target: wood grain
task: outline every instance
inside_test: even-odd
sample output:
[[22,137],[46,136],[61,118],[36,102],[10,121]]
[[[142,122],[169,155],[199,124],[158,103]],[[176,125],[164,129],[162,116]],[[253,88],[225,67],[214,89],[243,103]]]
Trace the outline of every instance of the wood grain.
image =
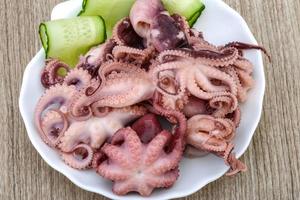
[[[249,171],[232,178],[224,177],[208,185],[198,192],[185,199],[223,200],[272,199],[300,199],[300,176],[299,172],[300,164],[300,82],[300,0],[224,0],[228,4],[241,13],[249,25],[259,42],[265,46],[272,54],[272,63],[265,62],[265,68],[267,83],[265,100],[262,119],[250,146],[242,158],[249,167]],[[1,164],[0,177],[0,200],[30,200],[35,199],[54,200],[70,200],[89,199],[100,200],[105,198],[95,194],[84,191],[77,187],[62,175],[52,169],[44,162],[30,143],[18,109],[18,99],[24,68],[40,47],[37,31],[40,21],[48,20],[52,9],[60,0],[3,0],[0,6],[0,39],[0,70],[1,82],[0,103],[2,110],[0,141]]]

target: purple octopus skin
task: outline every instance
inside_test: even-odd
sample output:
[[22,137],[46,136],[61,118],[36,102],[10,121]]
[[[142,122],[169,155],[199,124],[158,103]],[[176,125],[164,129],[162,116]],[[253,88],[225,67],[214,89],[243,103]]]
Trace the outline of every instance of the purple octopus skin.
[[137,34],[146,40],[147,46],[151,45],[155,47],[157,51],[161,52],[168,49],[173,49],[177,47],[183,46],[186,42],[185,34],[180,28],[175,21],[164,8],[160,0],[137,0],[133,6],[130,13],[130,19],[133,27]]

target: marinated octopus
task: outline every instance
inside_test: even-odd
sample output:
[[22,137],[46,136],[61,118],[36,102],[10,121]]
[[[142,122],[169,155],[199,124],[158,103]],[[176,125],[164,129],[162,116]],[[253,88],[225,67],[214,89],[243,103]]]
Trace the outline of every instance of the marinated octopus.
[[[230,169],[227,175],[233,175],[248,168],[242,162],[236,159],[233,152],[234,146],[233,141],[241,118],[239,104],[247,100],[247,93],[254,85],[252,63],[243,56],[243,50],[254,49],[265,51],[263,47],[237,42],[216,46],[205,40],[202,33],[189,27],[188,23],[182,16],[169,14],[164,8],[159,0],[137,0],[130,11],[130,17],[122,19],[114,28],[112,38],[105,43],[91,49],[86,55],[81,57],[77,66],[73,69],[59,60],[51,59],[47,61],[41,76],[41,82],[46,90],[36,106],[35,115],[35,122],[38,132],[45,143],[57,150],[66,164],[77,169],[94,168],[99,175],[114,182],[112,191],[120,196],[132,192],[137,192],[143,196],[148,196],[156,188],[169,188],[175,183],[179,175],[179,164],[185,149],[190,156],[202,156],[210,152],[223,159]],[[170,130],[163,130],[157,117],[163,118],[174,127]],[[63,67],[68,74],[64,77],[56,72]]]

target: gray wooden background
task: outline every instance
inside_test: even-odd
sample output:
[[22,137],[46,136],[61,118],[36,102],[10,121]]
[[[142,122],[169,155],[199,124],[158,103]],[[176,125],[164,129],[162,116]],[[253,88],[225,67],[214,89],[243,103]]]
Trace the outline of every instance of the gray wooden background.
[[[271,64],[265,61],[265,66],[267,85],[262,119],[250,147],[241,159],[249,166],[249,171],[232,178],[224,177],[208,185],[198,192],[186,198],[195,199],[215,200],[278,199],[282,200],[291,199],[300,200],[300,116],[299,112],[300,104],[300,0],[224,0],[228,4],[241,13],[247,22],[261,45],[262,44],[271,52],[273,60]],[[25,67],[40,47],[37,31],[39,23],[50,18],[52,7],[63,0],[2,0],[0,4],[0,75],[1,79],[0,102],[0,120],[1,124],[0,135],[0,200],[22,199],[26,200],[98,200],[106,198],[87,192],[78,188],[62,175],[50,168],[41,158],[31,144],[27,136],[18,108],[18,99],[23,71]]]

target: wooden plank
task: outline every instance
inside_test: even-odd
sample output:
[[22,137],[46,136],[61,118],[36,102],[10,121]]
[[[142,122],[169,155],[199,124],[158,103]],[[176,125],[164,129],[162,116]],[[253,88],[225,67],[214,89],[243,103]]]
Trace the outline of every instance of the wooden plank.
[[[300,1],[289,0],[285,1],[277,0],[254,0],[250,1],[236,0],[224,0],[244,17],[260,44],[264,45],[272,53],[272,63],[265,62],[265,68],[267,83],[265,101],[261,123],[249,148],[242,158],[249,167],[249,171],[232,178],[224,177],[208,185],[198,192],[185,199],[205,199],[209,200],[220,199],[300,199],[300,176],[299,172],[300,164],[300,111],[300,84],[298,80],[300,76],[300,21]],[[18,99],[24,68],[40,47],[37,31],[40,22],[49,19],[51,10],[60,0],[37,1],[29,0],[4,0],[0,5],[0,34],[1,38],[0,49],[0,68],[1,84],[0,103],[2,110],[0,142],[0,151],[3,157],[0,173],[0,199],[20,199],[24,200],[39,199],[49,200],[102,199],[106,198],[85,191],[72,184],[67,178],[50,168],[41,158],[31,144],[26,134],[24,126],[18,110]]]

